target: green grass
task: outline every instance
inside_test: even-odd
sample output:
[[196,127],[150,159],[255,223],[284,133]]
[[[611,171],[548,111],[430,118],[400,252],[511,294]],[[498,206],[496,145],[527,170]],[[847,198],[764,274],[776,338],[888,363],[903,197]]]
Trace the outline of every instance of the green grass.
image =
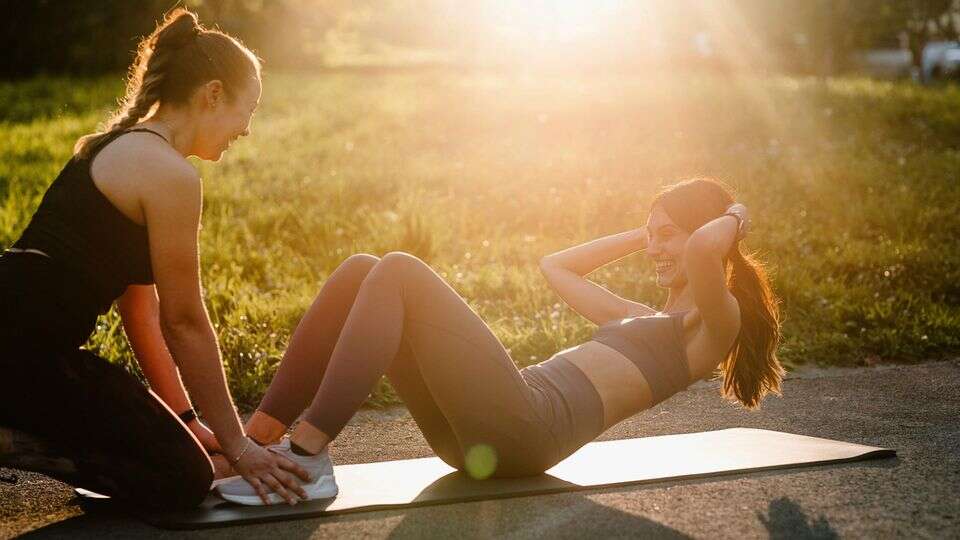
[[[785,364],[847,365],[940,358],[960,351],[960,211],[959,90],[860,79],[728,78],[700,75],[581,79],[556,76],[542,78],[432,73],[292,75],[268,73],[252,136],[236,144],[220,163],[196,162],[206,184],[201,253],[207,305],[217,328],[233,393],[245,408],[256,404],[277,365],[292,328],[329,273],[352,252],[412,251],[436,267],[488,322],[520,366],[537,362],[590,336],[591,325],[563,306],[539,275],[536,262],[543,255],[576,242],[642,225],[650,198],[660,185],[695,175],[715,175],[735,186],[753,214],[754,230],[746,244],[770,264],[786,316],[781,357]],[[0,246],[15,241],[46,187],[70,155],[73,142],[103,119],[121,90],[119,76],[92,80],[45,79],[0,84]],[[596,279],[623,295],[658,306],[664,299],[642,254],[597,272]],[[116,312],[103,317],[88,347],[134,369]],[[374,405],[396,399],[383,384],[370,399]]]

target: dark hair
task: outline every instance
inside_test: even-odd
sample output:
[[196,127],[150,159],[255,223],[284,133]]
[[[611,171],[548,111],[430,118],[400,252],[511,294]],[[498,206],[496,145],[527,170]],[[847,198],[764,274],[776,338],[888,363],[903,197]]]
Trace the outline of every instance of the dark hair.
[[[773,292],[763,264],[752,255],[741,250],[741,243],[736,241],[724,260],[728,287],[740,305],[741,327],[733,347],[720,366],[723,378],[722,393],[725,397],[736,400],[748,408],[756,408],[767,393],[779,394],[784,371],[776,355],[781,336],[778,300]],[[660,205],[674,223],[689,233],[718,217],[735,201],[730,189],[719,181],[709,178],[696,178],[668,186],[656,196],[650,207]]]
[[182,8],[171,11],[150,35],[139,42],[136,59],[129,69],[125,96],[120,106],[99,132],[80,137],[73,151],[82,158],[88,156],[91,149],[113,132],[129,128],[148,115],[161,103],[185,104],[196,88],[214,79],[222,80],[227,97],[232,99],[247,80],[260,77],[260,60],[236,39],[222,32],[202,27],[194,13]]

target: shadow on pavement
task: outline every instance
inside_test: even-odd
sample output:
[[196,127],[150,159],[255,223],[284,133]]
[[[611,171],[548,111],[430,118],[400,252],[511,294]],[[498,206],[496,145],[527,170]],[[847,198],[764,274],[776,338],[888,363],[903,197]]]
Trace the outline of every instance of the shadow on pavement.
[[546,538],[601,537],[621,536],[627,533],[631,536],[641,538],[688,539],[688,535],[653,520],[601,504],[583,495],[576,494],[560,500],[529,497],[523,505],[511,504],[504,500],[485,501],[442,507],[426,507],[407,512],[401,522],[390,532],[389,539],[436,537],[495,538],[505,536],[515,536]]
[[62,538],[95,538],[128,537],[147,538],[159,536],[160,531],[131,517],[117,513],[105,512],[96,512],[73,517],[62,521],[50,524],[17,537],[19,539]]
[[797,503],[786,497],[781,497],[770,502],[767,515],[758,512],[757,516],[759,520],[765,527],[769,533],[771,540],[781,540],[798,538],[824,540],[838,539],[840,537],[823,516],[819,516],[810,523],[807,515]]

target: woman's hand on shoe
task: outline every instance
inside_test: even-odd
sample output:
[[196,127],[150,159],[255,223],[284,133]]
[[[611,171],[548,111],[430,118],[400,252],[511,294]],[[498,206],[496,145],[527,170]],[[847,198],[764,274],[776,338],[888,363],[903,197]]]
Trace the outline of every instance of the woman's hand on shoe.
[[305,482],[310,480],[309,474],[300,466],[286,458],[273,453],[258,445],[251,440],[247,448],[233,465],[234,469],[255,489],[265,504],[269,504],[268,496],[270,492],[275,492],[292,505],[298,501],[297,496],[304,500],[308,497],[296,477],[300,477]]

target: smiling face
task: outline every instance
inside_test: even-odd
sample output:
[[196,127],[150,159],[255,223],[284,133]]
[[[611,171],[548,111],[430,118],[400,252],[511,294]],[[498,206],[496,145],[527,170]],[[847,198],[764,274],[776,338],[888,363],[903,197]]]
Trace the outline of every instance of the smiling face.
[[260,79],[252,79],[234,96],[227,95],[219,81],[212,81],[202,88],[204,110],[198,123],[197,135],[194,141],[194,154],[202,159],[218,161],[230,144],[238,138],[249,134],[251,118],[259,103],[262,89]]
[[647,219],[648,243],[646,253],[656,264],[657,285],[666,288],[679,288],[686,284],[685,268],[683,261],[683,256],[686,242],[690,234],[677,225],[660,205],[654,205]]

